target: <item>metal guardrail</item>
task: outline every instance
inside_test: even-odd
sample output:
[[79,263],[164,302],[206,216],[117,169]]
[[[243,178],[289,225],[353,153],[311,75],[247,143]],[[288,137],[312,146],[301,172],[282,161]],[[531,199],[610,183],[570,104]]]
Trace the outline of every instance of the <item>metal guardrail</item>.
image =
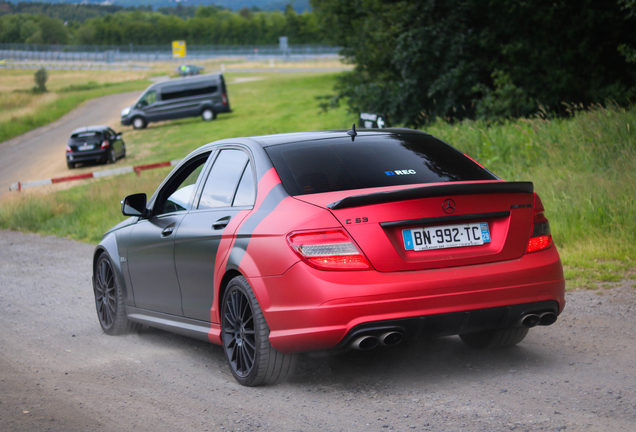
[[[127,46],[48,45],[32,44],[13,44],[1,43],[0,48],[0,59],[4,58],[20,61],[27,60],[92,62],[109,63],[134,61],[143,62],[168,61],[173,60],[171,46],[138,46],[131,44]],[[187,47],[187,59],[176,59],[176,61],[209,59],[223,57],[244,57],[261,59],[280,58],[290,61],[324,57],[339,57],[340,48],[323,45],[290,45],[287,49],[283,50],[277,45],[232,46],[219,45],[192,45]]]

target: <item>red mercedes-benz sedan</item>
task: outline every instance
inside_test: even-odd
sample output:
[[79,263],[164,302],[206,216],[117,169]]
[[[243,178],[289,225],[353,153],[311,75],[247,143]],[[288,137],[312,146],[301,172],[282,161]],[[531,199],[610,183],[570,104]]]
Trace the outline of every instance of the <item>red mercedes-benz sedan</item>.
[[94,290],[99,321],[106,334],[122,334],[145,324],[210,341],[223,346],[230,369],[239,383],[252,386],[275,382],[291,373],[295,353],[319,350],[370,349],[428,336],[458,335],[468,345],[477,349],[513,346],[522,341],[532,326],[553,324],[565,306],[563,270],[542,202],[530,182],[505,182],[467,156],[431,135],[408,129],[308,132],[220,140],[203,146],[183,159],[148,201],[145,194],[130,195],[122,201],[122,214],[132,216],[107,232],[94,253]]

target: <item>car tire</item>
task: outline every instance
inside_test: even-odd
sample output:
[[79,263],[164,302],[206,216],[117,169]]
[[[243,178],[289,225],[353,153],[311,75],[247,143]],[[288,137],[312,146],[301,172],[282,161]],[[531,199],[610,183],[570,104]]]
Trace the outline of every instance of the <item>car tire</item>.
[[107,253],[103,252],[95,265],[94,270],[93,282],[96,308],[99,321],[103,331],[109,335],[119,335],[138,330],[141,325],[128,320],[125,310],[122,291],[117,278],[115,274],[113,265]]
[[73,162],[67,162],[67,165],[68,169],[74,169],[75,167],[75,163]]
[[133,118],[132,123],[133,128],[138,130],[140,129],[144,129],[147,125],[146,121],[141,117],[137,116],[138,117]]
[[226,360],[234,377],[243,386],[256,386],[270,384],[281,381],[290,376],[293,371],[296,359],[295,355],[283,354],[272,347],[269,341],[269,335],[270,331],[254,294],[248,282],[242,275],[230,281],[224,294],[221,309],[221,337]]
[[216,114],[213,110],[209,108],[205,108],[201,113],[201,116],[204,121],[210,121],[215,119],[216,118]]
[[524,339],[528,333],[529,329],[525,327],[510,327],[508,328],[482,331],[464,334],[459,335],[463,342],[470,347],[474,349],[491,349],[511,347],[516,345]]

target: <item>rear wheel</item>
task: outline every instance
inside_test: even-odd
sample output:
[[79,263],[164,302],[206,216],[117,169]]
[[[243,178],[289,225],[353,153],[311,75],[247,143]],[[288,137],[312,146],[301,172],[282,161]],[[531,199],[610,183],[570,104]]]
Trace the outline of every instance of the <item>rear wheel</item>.
[[142,129],[146,127],[146,121],[141,117],[135,117],[132,121],[133,128],[136,129]]
[[213,110],[209,108],[205,108],[201,113],[201,116],[204,121],[210,121],[216,118],[216,114]]
[[67,162],[67,165],[68,169],[74,169],[75,167],[75,163],[73,162]]
[[231,280],[225,293],[222,303],[222,340],[224,352],[232,374],[239,383],[246,386],[256,386],[268,384],[283,380],[292,373],[296,356],[283,354],[272,347],[269,341],[269,328],[263,316],[261,309],[249,284],[244,277],[240,276]]
[[99,321],[102,328],[105,333],[111,335],[118,335],[137,330],[141,326],[137,323],[134,323],[128,320],[126,314],[123,302],[123,296],[121,288],[114,272],[113,266],[108,255],[104,252],[100,256],[94,268],[94,273],[93,280],[96,308]]
[[529,329],[525,327],[509,327],[509,328],[490,330],[464,334],[459,335],[463,342],[470,347],[476,349],[490,349],[511,347],[516,345],[524,339],[528,333]]

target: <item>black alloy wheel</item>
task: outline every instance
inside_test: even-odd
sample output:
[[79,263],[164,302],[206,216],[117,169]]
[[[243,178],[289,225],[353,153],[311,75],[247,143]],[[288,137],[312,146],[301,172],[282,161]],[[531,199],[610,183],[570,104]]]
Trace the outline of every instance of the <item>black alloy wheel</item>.
[[222,340],[225,357],[236,380],[241,384],[247,386],[255,386],[273,383],[285,379],[292,372],[295,362],[295,356],[281,353],[271,346],[269,342],[269,328],[263,316],[262,312],[247,280],[240,276],[231,280],[225,293],[222,304]]
[[121,289],[114,272],[112,264],[108,256],[105,252],[100,255],[98,262],[95,266],[93,280],[96,308],[99,321],[102,328],[105,333],[111,335],[117,335],[126,333],[137,329],[139,325],[128,320],[126,316]]
[[116,163],[116,159],[117,160],[114,148],[111,147],[110,151],[109,152],[107,163],[112,164]]

